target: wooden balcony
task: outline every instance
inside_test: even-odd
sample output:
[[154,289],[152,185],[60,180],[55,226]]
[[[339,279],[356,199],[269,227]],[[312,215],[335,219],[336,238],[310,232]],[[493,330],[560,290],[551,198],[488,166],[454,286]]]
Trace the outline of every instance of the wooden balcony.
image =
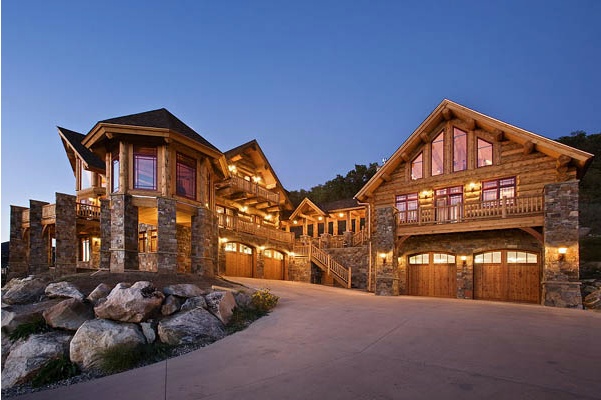
[[[90,221],[100,221],[100,208],[101,207],[82,203],[76,203],[76,217]],[[56,204],[48,204],[42,207],[42,225],[48,225],[56,223]],[[22,227],[25,228],[30,227],[30,210],[24,210],[22,216]]]
[[258,224],[236,217],[220,213],[217,214],[219,227],[225,229],[237,232],[245,233],[257,236],[263,238],[282,242],[292,244],[294,243],[294,234],[290,232],[286,232],[278,229]]
[[273,204],[279,204],[280,200],[280,195],[253,182],[249,181],[237,176],[233,176],[218,189],[223,196],[235,196],[250,199],[255,198],[263,200]]
[[429,234],[501,229],[520,228],[542,226],[544,221],[544,200],[542,196],[527,197],[505,198],[498,200],[465,203],[428,208],[424,207],[419,209],[399,212],[397,235],[402,236]]

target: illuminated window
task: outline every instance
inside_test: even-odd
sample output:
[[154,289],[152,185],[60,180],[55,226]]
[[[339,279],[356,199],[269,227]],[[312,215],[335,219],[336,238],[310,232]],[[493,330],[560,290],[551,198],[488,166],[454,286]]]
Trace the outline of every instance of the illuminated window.
[[510,178],[505,178],[496,180],[486,181],[482,183],[482,201],[491,201],[498,200],[504,198],[511,199],[515,197],[516,189],[516,180],[515,176]]
[[454,128],[453,149],[453,170],[454,172],[466,170],[467,168],[467,133],[457,128]]
[[136,189],[157,190],[157,149],[152,147],[134,146],[134,188]]
[[90,188],[92,187],[92,181],[93,177],[92,172],[87,170],[83,168],[83,163],[79,162],[79,170],[80,174],[79,179],[79,188],[80,190]]
[[177,186],[176,191],[177,195],[189,198],[195,200],[196,198],[196,160],[179,153],[177,153],[176,162],[176,178]]
[[443,174],[444,170],[444,132],[441,132],[432,142],[431,160],[432,170],[431,175],[434,176],[438,175]]
[[252,248],[242,244],[240,244],[240,252],[246,254],[252,254]]
[[120,190],[119,184],[120,166],[119,154],[118,150],[112,153],[111,158],[111,192],[114,193]]
[[237,250],[237,244],[235,243],[229,242],[225,244],[225,251],[228,252],[236,252]]
[[145,231],[139,232],[139,236],[138,251],[142,253],[157,252],[158,233],[156,229],[149,229]]
[[429,264],[429,255],[430,254],[426,253],[424,254],[420,254],[409,257],[409,263],[412,264]]
[[501,252],[499,251],[496,251],[492,252],[488,252],[476,255],[474,259],[474,263],[501,263]]
[[400,223],[404,223],[413,222],[417,221],[418,205],[418,193],[411,193],[413,194],[399,195],[396,196],[396,207],[399,212],[399,219]]
[[88,238],[82,238],[81,241],[81,249],[80,251],[81,261],[85,262],[89,262],[90,260],[90,254],[91,250],[90,245],[90,239]]
[[411,180],[415,180],[423,178],[423,154],[421,153],[412,161],[411,166]]
[[482,139],[478,138],[477,143],[477,167],[489,166],[493,164],[493,144]]

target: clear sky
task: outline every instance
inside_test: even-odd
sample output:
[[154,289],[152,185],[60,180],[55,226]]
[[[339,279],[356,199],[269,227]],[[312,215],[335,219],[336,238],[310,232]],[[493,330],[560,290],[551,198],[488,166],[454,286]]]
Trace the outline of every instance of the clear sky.
[[53,1],[3,0],[1,6],[1,214],[1,241],[9,240],[10,204],[28,206],[30,198],[53,202],[55,192],[74,193],[74,178],[57,132],[57,125],[86,134],[98,120],[165,107],[223,151],[256,137],[286,189],[309,188],[353,169],[355,164],[369,164],[390,156],[444,97],[501,120],[554,139],[576,130],[601,132],[601,0],[521,1],[244,1],[153,1],[147,0]]

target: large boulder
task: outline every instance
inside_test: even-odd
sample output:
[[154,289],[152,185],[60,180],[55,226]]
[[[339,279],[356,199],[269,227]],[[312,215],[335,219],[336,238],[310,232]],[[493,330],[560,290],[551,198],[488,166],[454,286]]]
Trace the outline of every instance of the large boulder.
[[583,305],[588,309],[599,310],[601,310],[601,289],[599,289],[589,294],[585,297],[583,301]]
[[52,332],[42,334],[32,335],[25,340],[19,341],[13,346],[6,360],[2,374],[1,380],[3,389],[27,382],[37,374],[39,370],[45,366],[50,361],[68,355],[69,343],[71,339],[71,335],[66,333],[56,332]]
[[4,334],[2,335],[1,336],[1,368],[4,369],[6,359],[10,352],[13,345],[13,343],[8,337],[8,335]]
[[207,309],[207,303],[204,297],[200,296],[196,297],[192,297],[187,299],[182,305],[180,309],[180,311],[188,311],[197,308],[202,308]]
[[167,286],[163,288],[163,293],[166,295],[172,295],[184,298],[189,298],[201,296],[205,295],[206,292],[201,289],[197,286],[193,284],[172,284],[174,285]]
[[77,331],[70,344],[70,355],[71,361],[77,364],[81,369],[86,370],[98,366],[102,353],[109,349],[119,346],[129,346],[134,347],[146,343],[145,337],[138,325],[131,323],[120,323],[108,320],[101,319],[87,320]]
[[140,326],[144,335],[146,339],[147,343],[154,343],[156,340],[156,333],[157,323],[153,321],[147,321],[149,322],[144,322],[140,323]]
[[220,320],[203,308],[196,308],[189,311],[181,312],[166,318],[159,322],[158,328],[158,332],[161,342],[172,345],[176,345],[203,342],[211,342],[223,338],[225,335],[224,327]]
[[232,293],[228,291],[217,291],[209,294],[205,296],[206,302],[207,302],[208,310],[218,318],[222,323],[227,325],[233,313],[233,310],[236,306],[236,302],[234,297]]
[[62,281],[63,282],[51,283],[45,288],[45,295],[50,298],[73,298],[79,300],[83,300],[84,296],[72,283],[68,282]]
[[43,316],[47,324],[52,327],[55,328],[75,331],[86,321],[94,318],[94,312],[92,306],[76,298],[70,298],[59,303],[49,308],[43,312]]
[[104,299],[109,295],[111,291],[111,287],[105,283],[101,283],[88,295],[87,300],[96,305],[98,304],[99,300]]
[[149,281],[139,281],[130,287],[128,284],[122,283],[117,284],[110,293],[106,300],[95,307],[95,312],[98,318],[110,319],[118,321],[138,323],[150,318],[160,310],[164,297],[163,293],[159,292]]
[[161,308],[161,314],[165,316],[168,316],[173,314],[178,311],[179,311],[181,304],[180,300],[176,297],[172,295],[168,295],[164,303]]
[[3,306],[1,310],[1,327],[4,332],[11,333],[18,326],[26,323],[30,323],[42,320],[43,318],[42,314],[46,310],[62,301],[61,299],[53,299],[38,303],[18,305]]
[[30,276],[23,279],[15,278],[8,282],[2,294],[2,302],[9,304],[24,304],[38,302],[43,296],[47,283],[47,279],[37,278],[33,276]]

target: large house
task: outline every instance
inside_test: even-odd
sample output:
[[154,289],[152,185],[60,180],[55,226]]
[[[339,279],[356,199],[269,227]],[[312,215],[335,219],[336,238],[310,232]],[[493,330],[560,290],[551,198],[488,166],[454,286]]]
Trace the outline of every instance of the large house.
[[53,269],[59,274],[100,268],[115,272],[139,270],[161,273],[190,273],[294,280],[366,289],[380,295],[414,295],[540,303],[548,305],[572,307],[581,305],[578,277],[578,182],[593,156],[510,125],[445,99],[353,198],[321,205],[306,199],[295,209],[256,139],[223,153],[166,109],[162,109],[100,121],[85,135],[62,128],[57,128],[75,177],[75,195],[57,193],[54,204],[31,200],[28,208],[11,206],[10,275],[17,276]]

